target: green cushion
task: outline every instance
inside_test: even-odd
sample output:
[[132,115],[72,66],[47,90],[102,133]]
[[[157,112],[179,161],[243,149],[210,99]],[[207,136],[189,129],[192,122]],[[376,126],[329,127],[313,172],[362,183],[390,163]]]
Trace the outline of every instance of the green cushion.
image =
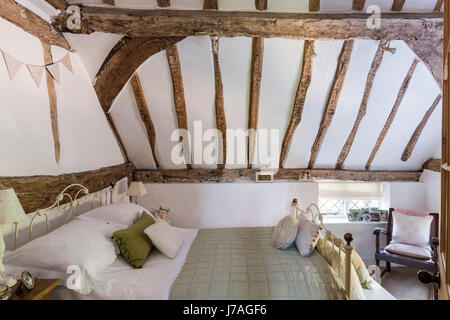
[[136,222],[128,228],[114,232],[112,239],[116,242],[120,250],[121,255],[127,262],[130,265],[134,268],[141,268],[149,254],[153,246],[152,243],[148,237],[144,232],[146,228],[155,222],[154,218],[146,212],[144,211]]

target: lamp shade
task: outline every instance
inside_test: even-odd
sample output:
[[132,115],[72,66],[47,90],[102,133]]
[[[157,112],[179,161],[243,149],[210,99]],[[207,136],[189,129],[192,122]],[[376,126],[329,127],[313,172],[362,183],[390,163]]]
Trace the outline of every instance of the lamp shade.
[[18,199],[16,194],[12,188],[8,188],[6,189],[0,189],[0,225],[8,224],[15,222],[19,222],[26,217],[25,213]]
[[136,196],[134,197],[142,196],[146,194],[147,194],[147,190],[145,188],[144,184],[140,181],[135,181],[133,182],[132,182],[126,194],[128,196]]

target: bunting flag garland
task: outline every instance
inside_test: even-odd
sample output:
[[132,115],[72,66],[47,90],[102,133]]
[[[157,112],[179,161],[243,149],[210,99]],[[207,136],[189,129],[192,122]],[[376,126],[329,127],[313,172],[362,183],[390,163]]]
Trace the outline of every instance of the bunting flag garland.
[[62,58],[55,62],[51,64],[45,65],[39,65],[27,64],[20,61],[8,54],[4,51],[0,49],[0,54],[1,52],[11,81],[13,80],[19,71],[22,65],[26,65],[27,69],[38,88],[40,87],[43,72],[46,70],[59,85],[60,81],[60,77],[59,62],[68,70],[73,74],[73,69],[70,56],[70,51],[65,54]]

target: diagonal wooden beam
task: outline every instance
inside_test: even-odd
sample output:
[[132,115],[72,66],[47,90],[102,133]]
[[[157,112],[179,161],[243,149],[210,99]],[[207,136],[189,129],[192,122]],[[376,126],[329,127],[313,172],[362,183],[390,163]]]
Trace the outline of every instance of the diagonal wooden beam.
[[356,119],[352,129],[342,149],[337,161],[336,165],[336,169],[342,169],[344,163],[350,151],[360,124],[360,123],[366,114],[367,109],[367,105],[372,89],[374,79],[381,64],[383,58],[384,52],[383,47],[386,43],[382,41],[379,45],[373,60],[369,71],[367,77],[364,91],[359,111]]
[[411,49],[424,63],[430,71],[442,90],[443,82],[443,60],[444,62],[443,53],[443,39],[435,39],[433,40],[406,40],[405,42]]
[[54,29],[49,23],[33,12],[13,0],[0,0],[0,17],[14,24],[25,31],[35,36],[41,40],[51,45],[56,45],[69,50],[70,46],[62,34]]
[[337,13],[333,14],[319,13],[283,13],[262,11],[244,12],[209,10],[138,10],[109,7],[80,7],[82,19],[82,26],[81,30],[67,28],[67,19],[68,15],[65,11],[55,17],[54,25],[61,31],[75,33],[107,32],[135,37],[141,37],[192,36],[205,35],[227,37],[241,36],[254,37],[280,37],[309,40],[313,39],[330,40],[366,39],[379,40],[426,40],[442,38],[443,30],[443,16],[442,12],[422,13],[385,13],[380,17],[380,29],[367,28],[367,21],[372,15],[365,13],[357,13],[347,14]]
[[320,125],[316,138],[311,149],[311,154],[308,166],[309,170],[313,168],[320,150],[323,140],[335,114],[337,105],[344,83],[349,64],[354,42],[353,40],[344,41],[341,51],[337,66],[333,83],[328,99],[327,104],[325,107]]
[[224,169],[226,164],[227,146],[227,141],[226,132],[227,128],[225,111],[224,108],[223,85],[221,75],[218,52],[219,50],[219,38],[211,37],[213,59],[215,80],[215,107],[216,125],[217,129],[221,132],[221,137],[220,141],[221,151],[219,154],[219,158],[218,169]]
[[267,5],[268,0],[255,0],[255,8],[258,10],[264,11],[262,10],[267,10],[268,6]]
[[204,0],[203,10],[218,10],[218,0]]
[[156,135],[155,130],[149,110],[146,101],[140,80],[140,79],[137,73],[135,73],[130,80],[130,82],[135,99],[138,111],[146,129],[148,139],[152,152],[152,154],[156,167],[159,168],[159,163],[157,159],[156,152]]
[[44,0],[56,9],[61,10],[61,11],[66,9],[68,6],[66,0]]
[[365,4],[365,0],[353,0],[353,4],[352,6],[353,10],[355,10],[362,11],[364,8]]
[[255,148],[256,136],[256,132],[258,125],[258,119],[260,95],[261,82],[263,62],[264,46],[264,38],[253,38],[252,43],[251,77],[250,82],[250,89],[249,112],[248,128],[249,132],[248,145],[248,168],[252,168],[253,157]]
[[301,122],[304,105],[306,98],[307,91],[311,82],[313,57],[315,53],[314,51],[315,41],[311,40],[305,40],[304,45],[302,67],[300,79],[294,103],[291,117],[289,125],[286,131],[282,145],[280,157],[279,167],[282,168],[284,164],[285,159],[290,147],[294,133],[300,122]]
[[444,3],[444,0],[437,0],[435,6],[433,10],[434,11],[438,12],[441,11],[442,7]]
[[405,0],[394,0],[391,8],[391,11],[402,11],[404,4],[405,4]]
[[105,116],[106,118],[111,130],[112,130],[114,136],[121,152],[125,162],[128,162],[129,160],[128,154],[122,139],[118,131],[113,118],[112,117],[111,113],[107,113],[106,111]]
[[419,124],[412,135],[406,147],[405,148],[401,158],[402,161],[407,161],[410,157],[419,138],[426,124],[439,103],[442,97],[440,93],[436,98],[433,103],[427,111]]
[[114,101],[122,89],[139,67],[143,63],[151,56],[163,50],[168,46],[181,41],[184,37],[150,38],[136,38],[124,37],[112,49],[99,70],[94,81],[94,88],[104,112],[108,112]]
[[[188,130],[187,114],[185,101],[183,81],[182,77],[180,61],[176,44],[172,44],[174,45],[169,45],[166,49],[166,54],[171,74],[172,80],[173,91],[178,127],[179,129]],[[183,149],[183,153],[185,158],[187,168],[192,169],[190,148],[187,150]],[[188,137],[181,134],[180,140],[185,142],[184,144],[186,148],[189,148],[189,142],[184,140]]]
[[309,11],[312,12],[316,12],[320,11],[320,0],[309,0]]
[[429,159],[423,164],[422,169],[423,170],[431,170],[437,172],[441,172],[441,159]]
[[170,0],[157,0],[158,7],[169,7],[170,5]]
[[115,0],[103,0],[103,3],[108,4],[114,6],[115,4]]
[[[59,164],[60,158],[60,146],[59,129],[58,122],[57,101],[54,80],[50,73],[45,69],[46,80],[49,99],[50,116],[51,120],[52,131],[54,144],[54,151],[56,163]],[[53,60],[51,50],[51,46],[45,42],[41,41],[43,49],[44,61],[46,65],[53,63]]]
[[419,61],[419,60],[415,58],[407,74],[404,79],[399,91],[397,98],[392,109],[380,134],[366,164],[364,169],[368,170],[378,151],[391,125],[395,118],[397,112],[405,94],[407,90],[411,79],[414,72]]

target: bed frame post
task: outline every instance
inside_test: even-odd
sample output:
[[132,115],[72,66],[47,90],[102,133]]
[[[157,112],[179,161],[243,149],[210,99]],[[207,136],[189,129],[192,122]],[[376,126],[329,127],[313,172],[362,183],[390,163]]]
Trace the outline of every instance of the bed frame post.
[[345,290],[347,298],[350,299],[351,291],[351,255],[354,248],[351,244],[353,240],[353,235],[350,233],[346,233],[344,236],[345,242],[346,240],[346,245],[343,246],[345,255]]

